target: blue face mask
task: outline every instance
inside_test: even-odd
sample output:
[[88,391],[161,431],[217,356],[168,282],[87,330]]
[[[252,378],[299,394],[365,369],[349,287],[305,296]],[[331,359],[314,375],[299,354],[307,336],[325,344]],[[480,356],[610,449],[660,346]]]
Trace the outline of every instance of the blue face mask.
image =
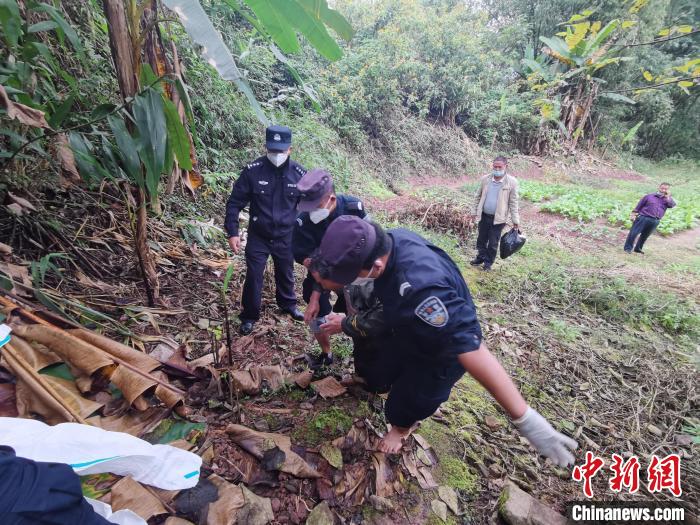
[[493,170],[492,173],[493,176],[499,178],[504,176],[505,174],[505,170]]

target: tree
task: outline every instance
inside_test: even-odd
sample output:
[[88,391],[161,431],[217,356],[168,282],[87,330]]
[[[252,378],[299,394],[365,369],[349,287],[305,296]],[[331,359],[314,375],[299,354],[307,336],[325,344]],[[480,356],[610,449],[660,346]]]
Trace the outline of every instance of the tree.
[[[171,65],[165,54],[159,28],[156,0],[103,0],[103,6],[109,29],[110,45],[123,101],[133,101],[132,108],[124,107],[123,119],[110,118],[109,123],[118,145],[116,153],[120,165],[134,186],[135,216],[133,228],[136,252],[144,278],[149,305],[158,299],[159,283],[153,257],[147,242],[147,202],[159,214],[159,187],[161,175],[181,169],[187,172],[193,168],[194,150],[191,136],[183,125],[184,113],[181,108],[187,100],[187,94],[180,76],[176,73],[177,63]],[[333,39],[328,35],[324,24],[328,24],[346,36],[351,37],[352,32],[344,18],[328,7],[325,1],[283,0],[247,1],[258,19],[248,18],[261,32],[265,32],[287,52],[298,51],[295,29],[303,33],[318,50],[330,59],[337,59],[342,53]],[[205,57],[225,79],[233,81],[246,96],[262,123],[268,124],[268,120],[228,50],[199,3],[191,0],[165,0],[165,5],[176,13],[193,40],[202,46]],[[179,88],[177,95],[170,84],[160,83],[166,76]],[[242,8],[231,2],[226,2],[238,9]]]

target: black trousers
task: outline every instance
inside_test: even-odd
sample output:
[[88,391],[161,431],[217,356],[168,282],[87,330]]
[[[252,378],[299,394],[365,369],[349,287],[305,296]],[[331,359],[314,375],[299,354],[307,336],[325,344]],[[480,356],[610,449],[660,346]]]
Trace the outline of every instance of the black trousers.
[[262,287],[264,273],[268,257],[272,256],[276,289],[276,301],[279,307],[286,310],[296,306],[296,297],[294,287],[294,261],[291,248],[291,234],[286,237],[275,239],[265,239],[250,231],[245,250],[247,271],[242,294],[242,311],[239,317],[243,321],[257,321],[260,316]]
[[353,351],[356,373],[367,381],[366,390],[381,393],[390,392],[384,408],[387,421],[393,425],[409,428],[416,422],[431,416],[449,397],[453,387],[466,372],[456,358],[445,362],[433,362],[406,355],[390,337],[371,339],[353,339],[354,346]]
[[494,215],[482,213],[481,220],[479,221],[477,242],[478,258],[488,265],[492,265],[496,259],[501,233],[506,223],[498,224],[494,224]]
[[637,238],[636,244],[634,247],[634,251],[641,251],[645,242],[648,238],[656,229],[660,221],[660,220],[650,216],[639,215],[634,222],[627,237],[624,247],[625,251],[632,251],[635,239]]

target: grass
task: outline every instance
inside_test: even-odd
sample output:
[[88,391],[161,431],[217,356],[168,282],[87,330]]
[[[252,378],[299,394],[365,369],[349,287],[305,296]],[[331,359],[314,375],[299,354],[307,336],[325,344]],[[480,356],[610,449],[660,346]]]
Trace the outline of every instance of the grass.
[[[609,321],[638,327],[659,328],[673,334],[683,333],[692,334],[700,333],[700,313],[697,306],[693,301],[642,283],[634,283],[601,267],[600,254],[583,255],[573,254],[546,241],[531,238],[519,254],[518,264],[503,264],[499,271],[480,286],[479,295],[494,300],[513,301],[535,296],[544,307],[554,310],[564,308],[568,310],[582,308],[590,314],[600,316]],[[550,329],[564,333],[564,329],[557,321]]]

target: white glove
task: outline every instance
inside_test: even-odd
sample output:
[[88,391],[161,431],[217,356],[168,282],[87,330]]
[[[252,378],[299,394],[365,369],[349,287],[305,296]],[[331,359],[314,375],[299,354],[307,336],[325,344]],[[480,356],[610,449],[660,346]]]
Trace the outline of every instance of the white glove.
[[564,467],[574,463],[574,457],[569,449],[574,450],[579,446],[576,441],[556,431],[543,416],[529,406],[524,415],[520,418],[513,421],[520,432],[535,448],[540,454],[552,460],[556,465]]

